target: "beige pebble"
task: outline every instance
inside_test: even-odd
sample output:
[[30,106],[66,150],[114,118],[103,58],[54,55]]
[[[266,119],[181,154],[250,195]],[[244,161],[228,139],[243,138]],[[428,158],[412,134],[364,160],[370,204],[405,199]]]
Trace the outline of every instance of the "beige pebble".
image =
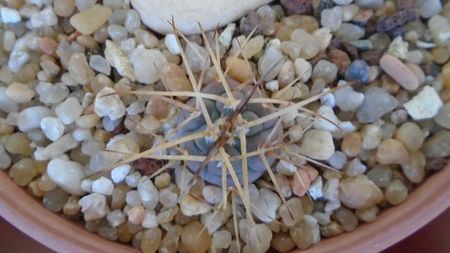
[[342,203],[346,206],[350,208],[358,209],[362,209],[370,207],[377,204],[383,200],[383,194],[381,190],[370,180],[366,176],[362,175],[357,176],[348,178],[342,180],[339,186],[339,197]]
[[204,225],[197,221],[194,221],[183,227],[181,234],[181,246],[184,251],[182,252],[193,253],[203,253],[207,252],[211,244],[211,239],[208,233],[207,229],[204,229]]
[[411,91],[417,89],[419,85],[419,81],[415,75],[404,63],[394,56],[389,54],[385,54],[380,60],[380,66],[383,70],[385,72],[396,81],[404,88]]
[[350,157],[354,157],[357,156],[360,151],[362,146],[362,142],[361,135],[358,133],[351,133],[343,137],[343,139],[341,145],[341,149],[346,155]]
[[175,64],[169,63],[164,66],[161,70],[161,80],[168,91],[192,91],[192,86],[188,79],[187,79],[186,75],[183,71],[179,66]]
[[135,205],[137,206],[133,206],[127,213],[129,221],[134,224],[139,224],[143,221],[145,214],[145,210],[143,206],[141,205]]
[[402,142],[405,146],[407,148],[410,150],[417,150],[421,148],[423,144],[424,140],[424,135],[421,129],[416,123],[411,122],[407,122],[403,124],[397,129],[397,130],[395,134],[395,139],[396,139]]
[[403,144],[399,141],[394,139],[387,139],[382,141],[378,147],[376,155],[376,161],[381,164],[385,165],[394,164],[400,164],[407,163],[409,160],[409,154],[407,150]]
[[35,93],[33,90],[26,85],[19,83],[15,82],[11,84],[10,84],[6,90],[5,89],[5,94],[11,99],[18,103],[26,103],[28,102],[34,97]]
[[70,24],[78,31],[83,34],[88,35],[93,33],[105,23],[107,22],[109,18],[112,14],[112,10],[108,7],[99,5],[95,5],[89,9],[85,10],[74,15],[70,18]]
[[335,149],[332,136],[330,132],[323,130],[313,129],[306,132],[303,138],[302,142],[300,146],[300,151],[302,154],[314,159],[321,160],[326,160],[330,158],[334,153]]
[[234,79],[239,82],[242,82],[250,80],[254,77],[254,74],[250,66],[245,60],[238,58],[228,57],[226,60],[226,67],[229,68],[229,75]]

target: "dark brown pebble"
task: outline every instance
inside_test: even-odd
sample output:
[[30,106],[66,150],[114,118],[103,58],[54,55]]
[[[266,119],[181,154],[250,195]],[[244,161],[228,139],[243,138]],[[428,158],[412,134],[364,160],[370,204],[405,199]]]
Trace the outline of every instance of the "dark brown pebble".
[[338,49],[333,49],[328,52],[328,57],[330,61],[331,62],[338,67],[339,73],[339,74],[343,75],[345,72],[348,66],[351,62],[350,58],[349,57],[346,52],[343,51]]
[[361,58],[366,61],[369,65],[378,65],[379,61],[383,54],[380,50],[368,50],[370,51],[366,51],[361,54]]
[[288,15],[297,14],[302,14],[311,13],[313,9],[312,6],[312,0],[280,0],[281,4],[284,8],[285,10]]
[[135,169],[145,175],[151,175],[156,172],[160,167],[161,169],[161,162],[154,159],[148,158],[140,158],[134,162],[134,165]]
[[346,52],[352,60],[358,59],[359,58],[358,53],[358,49],[354,46],[348,43],[342,43],[342,50]]

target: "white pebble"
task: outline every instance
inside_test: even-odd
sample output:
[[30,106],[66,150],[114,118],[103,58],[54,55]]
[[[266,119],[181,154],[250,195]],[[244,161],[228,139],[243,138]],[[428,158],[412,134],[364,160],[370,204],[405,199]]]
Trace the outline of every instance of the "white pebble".
[[62,122],[66,125],[73,123],[75,120],[79,118],[82,113],[82,109],[80,104],[76,98],[74,97],[69,97],[55,108],[55,113]]
[[138,82],[146,84],[150,84],[154,83],[160,79],[160,71],[163,66],[167,64],[167,60],[163,54],[159,50],[155,49],[146,49],[143,45],[139,45],[129,56],[129,58],[134,70],[134,74]]
[[105,177],[101,177],[92,182],[92,191],[95,192],[106,195],[112,195],[113,189],[114,191],[114,186],[110,179],[109,179]]
[[131,206],[136,206],[141,204],[142,202],[138,191],[134,190],[127,192],[126,197],[126,203]]
[[295,61],[295,67],[296,73],[299,78],[299,80],[305,83],[306,82],[309,80],[312,74],[312,66],[309,62],[302,58],[297,58]]
[[143,176],[139,181],[137,188],[138,191],[143,204],[147,209],[152,209],[158,204],[159,200],[159,193],[157,189],[154,185],[152,181],[146,176]]
[[137,171],[136,171],[126,176],[125,180],[128,186],[133,187],[137,187],[138,184],[141,177],[141,174]]
[[273,81],[266,82],[265,86],[267,90],[272,91],[270,92],[274,92],[278,90],[279,88],[279,84],[278,80],[271,80]]
[[53,117],[46,117],[41,120],[40,125],[41,129],[47,138],[51,140],[51,141],[55,141],[56,140],[62,136],[64,132],[64,125],[59,118]]
[[87,195],[80,199],[79,202],[80,207],[81,205],[81,210],[84,214],[84,217],[85,221],[88,221],[100,219],[104,217],[109,213],[109,209],[106,198],[104,195],[96,193],[92,193],[92,194]]
[[203,197],[208,203],[213,204],[219,204],[222,200],[223,198],[222,193],[222,189],[218,187],[212,185],[208,185],[203,188],[202,193]]
[[315,129],[319,129],[326,130],[332,132],[336,131],[340,128],[338,128],[340,121],[335,114],[332,108],[328,106],[324,105],[318,109],[317,114],[322,116],[320,117],[316,117],[314,121],[314,127]]
[[346,154],[340,151],[335,151],[331,157],[327,160],[328,164],[334,168],[338,169],[342,169],[347,162],[347,159]]
[[0,11],[1,17],[1,19],[4,24],[13,23],[17,23],[21,21],[22,20],[19,12],[15,9],[5,7],[1,7]]
[[76,128],[72,133],[72,135],[73,139],[79,142],[85,141],[87,140],[91,140],[93,137],[91,129],[80,128]]
[[432,118],[438,113],[440,108],[443,106],[443,102],[435,90],[435,89],[429,86],[425,86],[419,93],[408,102],[404,104],[404,106],[410,116],[415,120],[419,120]]
[[158,222],[157,217],[154,211],[152,210],[146,210],[144,216],[141,226],[148,229],[150,228],[154,228],[158,226]]
[[83,179],[81,182],[81,186],[80,186],[82,191],[88,192],[92,192],[92,186],[93,180],[91,179]]
[[106,75],[110,75],[111,71],[111,66],[110,64],[103,56],[99,55],[92,55],[89,59],[89,64],[91,68],[97,71]]
[[323,183],[321,175],[314,180],[314,181],[310,186],[308,190],[309,193],[311,197],[315,200],[316,200],[323,197],[323,193],[322,191]]
[[94,110],[98,115],[102,117],[106,116],[110,118],[108,119],[115,120],[120,118],[126,113],[126,108],[114,89],[109,87],[105,87],[96,95],[94,106]]
[[113,182],[117,184],[118,183],[122,182],[125,179],[129,172],[131,168],[132,167],[128,164],[124,164],[126,165],[121,165],[111,170],[111,178]]
[[357,92],[355,92],[351,86],[347,86],[339,89],[334,93],[335,95],[336,105],[343,111],[355,111],[363,102],[364,98],[364,94]]
[[53,10],[53,8],[49,6],[49,7],[44,8],[42,11],[33,13],[30,18],[30,23],[32,27],[37,28],[52,26],[56,25],[58,23],[58,19],[56,15]]
[[178,55],[181,53],[181,49],[179,45],[176,37],[177,36],[172,33],[170,33],[166,35],[165,40],[165,45],[169,51],[173,54]]
[[231,45],[231,41],[233,37],[233,35],[236,29],[236,24],[234,23],[230,23],[232,24],[228,24],[227,26],[219,36],[219,42],[227,48]]
[[320,98],[320,100],[322,104],[331,108],[334,108],[336,104],[336,100],[334,95],[331,93],[329,93],[324,96]]
[[77,195],[81,195],[85,192],[81,188],[81,181],[85,176],[82,165],[76,162],[59,159],[52,159],[49,163],[47,167],[47,173],[50,179],[55,183],[66,191],[71,194]]
[[46,117],[51,115],[51,111],[47,107],[41,106],[32,106],[34,107],[29,107],[19,113],[18,120],[18,127],[20,131],[25,132],[26,132],[33,129],[40,128],[40,123],[42,119]]
[[108,222],[111,226],[112,227],[116,227],[123,223],[126,219],[124,214],[123,213],[120,209],[117,209],[107,214],[106,218]]

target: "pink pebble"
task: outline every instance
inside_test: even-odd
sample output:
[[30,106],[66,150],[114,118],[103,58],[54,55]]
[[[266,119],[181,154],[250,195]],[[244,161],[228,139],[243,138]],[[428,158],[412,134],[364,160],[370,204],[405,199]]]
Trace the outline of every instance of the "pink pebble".
[[388,54],[384,54],[380,60],[379,64],[381,68],[385,72],[405,89],[411,91],[417,89],[419,86],[419,80],[415,75],[404,63],[394,56]]
[[39,45],[41,50],[45,53],[51,55],[53,55],[56,50],[58,43],[54,40],[52,38],[44,37],[42,39],[41,37],[40,43]]

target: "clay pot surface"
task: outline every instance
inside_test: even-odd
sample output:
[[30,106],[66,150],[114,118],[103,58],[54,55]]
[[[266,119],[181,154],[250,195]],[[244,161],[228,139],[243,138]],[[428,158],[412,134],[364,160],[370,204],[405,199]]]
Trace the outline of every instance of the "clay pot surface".
[[[388,209],[377,217],[376,222],[361,225],[355,231],[324,240],[307,250],[296,250],[295,253],[311,253],[342,252],[351,253],[363,252],[367,253],[374,252],[379,252],[400,241],[426,224],[436,217],[450,206],[450,164],[445,168],[428,178],[424,183],[414,190],[403,204]],[[65,219],[62,215],[55,214],[45,209],[40,202],[33,198],[22,188],[16,186],[6,173],[0,171],[0,215],[24,233],[46,246],[58,252],[121,253],[138,253],[139,251],[129,246],[105,240],[85,230],[81,225]]]

